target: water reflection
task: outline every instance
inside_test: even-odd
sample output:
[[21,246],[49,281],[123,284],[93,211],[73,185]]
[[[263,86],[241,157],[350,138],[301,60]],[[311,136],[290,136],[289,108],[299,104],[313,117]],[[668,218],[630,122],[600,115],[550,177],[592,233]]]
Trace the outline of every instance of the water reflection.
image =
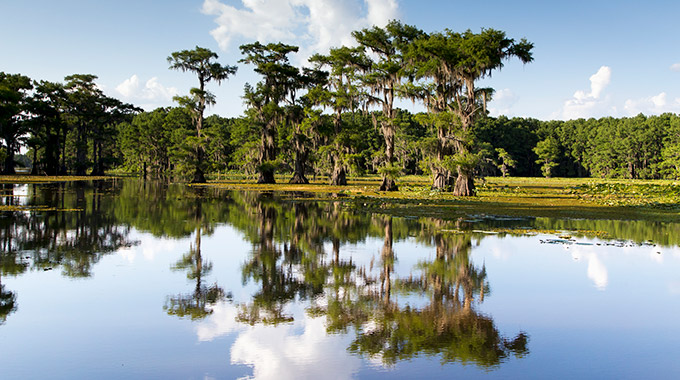
[[195,241],[190,246],[189,250],[171,269],[178,271],[186,271],[188,280],[196,281],[193,293],[184,294],[168,297],[164,308],[168,314],[180,317],[189,317],[193,320],[200,319],[212,313],[212,308],[217,302],[227,298],[224,290],[216,284],[205,285],[203,279],[212,271],[212,263],[203,259],[201,251],[201,241],[205,220],[203,213],[202,200],[205,190],[200,188],[195,190],[193,200],[188,208],[186,222],[195,225]]
[[[420,355],[438,355],[443,362],[474,363],[481,366],[496,366],[511,354],[520,357],[527,354],[528,334],[521,332],[511,339],[503,337],[490,317],[477,312],[474,305],[482,301],[489,287],[484,266],[478,268],[470,259],[471,235],[442,233],[444,222],[431,220],[417,221],[346,211],[339,202],[305,204],[277,199],[271,194],[242,193],[232,195],[234,203],[230,213],[230,222],[248,236],[253,249],[242,267],[243,284],[256,284],[256,290],[249,300],[235,300],[235,311],[224,314],[250,326],[295,323],[293,309],[298,304],[306,305],[307,318],[325,317],[326,333],[347,333],[355,335],[346,350],[360,356],[364,356],[388,365]],[[403,239],[416,230],[420,241],[435,247],[434,261],[421,261],[414,269],[420,276],[399,277],[394,271],[398,256],[394,249],[395,238]],[[383,242],[378,258],[365,265],[358,265],[341,253],[343,243],[369,238],[382,238]],[[411,297],[416,304],[399,302],[396,296]],[[365,232],[356,236],[357,230]],[[204,337],[211,334],[202,331]],[[230,309],[222,305],[221,310]]]
[[[166,321],[193,321],[199,341],[203,342],[233,334],[230,356],[232,364],[256,365],[256,374],[320,377],[328,370],[348,378],[367,362],[389,367],[420,357],[433,358],[444,363],[467,363],[485,370],[499,368],[505,361],[529,357],[530,348],[536,353],[535,332],[501,327],[497,313],[484,313],[496,277],[489,278],[485,264],[473,260],[472,247],[490,236],[501,238],[524,228],[547,230],[564,228],[606,231],[613,237],[654,245],[646,240],[663,235],[662,244],[675,244],[677,226],[615,221],[565,221],[546,219],[503,220],[477,217],[446,221],[426,218],[406,219],[362,212],[351,199],[316,202],[295,199],[295,195],[260,192],[232,192],[131,180],[70,184],[30,185],[20,188],[3,186],[3,205],[27,206],[15,209],[5,208],[0,219],[0,325],[18,317],[19,288],[7,288],[7,279],[33,271],[59,270],[65,278],[96,278],[96,268],[105,256],[136,244],[135,233],[144,232],[187,245],[163,266],[176,271],[185,285],[174,282],[158,295],[159,305],[154,306]],[[588,278],[602,291],[611,284],[600,246],[564,245],[573,259],[585,263]],[[218,250],[206,248],[207,238],[228,225],[248,242],[249,252],[234,252],[229,245]],[[241,288],[219,270],[219,257],[239,257],[235,264],[241,277]],[[325,366],[321,362],[339,351],[352,355]],[[417,259],[404,249],[403,242],[421,247]],[[508,230],[491,236],[484,232],[501,226]],[[654,260],[662,260],[654,250]],[[155,247],[165,240],[154,240]]]

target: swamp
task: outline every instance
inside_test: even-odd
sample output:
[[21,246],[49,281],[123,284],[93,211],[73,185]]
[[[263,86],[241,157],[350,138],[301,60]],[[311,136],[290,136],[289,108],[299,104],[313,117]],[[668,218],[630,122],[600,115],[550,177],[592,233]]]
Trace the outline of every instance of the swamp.
[[[404,181],[401,192],[374,192],[378,179],[337,191],[324,185],[281,185],[278,190],[226,180],[191,186],[128,178],[69,181],[43,181],[38,177],[4,177],[1,198],[0,335],[3,378],[340,378],[544,378],[548,377],[673,378],[680,375],[676,354],[680,332],[676,317],[680,312],[680,224],[675,210],[658,198],[645,205],[610,206],[611,200],[594,189],[626,183],[489,178],[473,200],[429,193],[418,181]],[[553,212],[550,203],[570,212],[568,216]],[[534,198],[534,212],[522,203]],[[634,185],[634,191],[655,185]]]

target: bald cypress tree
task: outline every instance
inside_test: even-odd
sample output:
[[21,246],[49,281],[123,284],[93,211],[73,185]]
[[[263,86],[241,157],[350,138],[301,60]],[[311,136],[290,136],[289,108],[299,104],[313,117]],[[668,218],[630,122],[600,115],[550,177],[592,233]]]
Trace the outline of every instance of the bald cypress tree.
[[170,69],[193,72],[198,76],[199,87],[191,88],[189,96],[175,97],[176,101],[191,112],[197,135],[190,137],[187,142],[193,150],[195,155],[194,170],[192,182],[197,183],[206,183],[204,172],[204,159],[206,147],[205,137],[203,131],[204,113],[206,106],[215,104],[215,96],[206,89],[206,84],[214,80],[219,84],[237,71],[237,66],[222,65],[217,62],[218,55],[208,49],[196,46],[194,50],[184,50],[172,53],[167,59]]

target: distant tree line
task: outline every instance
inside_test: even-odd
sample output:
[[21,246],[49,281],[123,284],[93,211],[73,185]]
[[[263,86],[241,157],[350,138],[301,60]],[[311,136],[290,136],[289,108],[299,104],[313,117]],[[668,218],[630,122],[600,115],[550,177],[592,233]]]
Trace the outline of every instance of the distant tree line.
[[[397,190],[397,177],[407,174],[430,174],[433,188],[461,195],[474,195],[474,177],[488,175],[605,177],[610,178],[678,178],[680,174],[680,122],[674,113],[651,117],[613,118],[548,122],[523,118],[489,117],[486,105],[493,97],[494,89],[477,87],[478,80],[501,68],[506,60],[514,57],[525,63],[531,62],[533,45],[525,40],[515,41],[496,29],[484,29],[479,33],[446,31],[431,34],[393,20],[384,28],[375,27],[353,32],[358,47],[332,48],[328,54],[311,56],[308,67],[295,67],[288,58],[299,50],[296,46],[279,43],[241,45],[242,63],[252,66],[261,79],[257,84],[246,84],[243,97],[247,110],[239,118],[203,117],[206,107],[217,102],[206,86],[211,82],[219,83],[236,73],[236,66],[220,65],[214,52],[198,47],[173,53],[167,58],[171,68],[196,74],[199,85],[187,95],[175,97],[179,107],[159,108],[148,113],[104,95],[95,83],[96,76],[79,74],[66,77],[63,83],[36,81],[22,75],[0,73],[0,118],[3,173],[13,173],[15,157],[21,145],[28,146],[34,174],[101,174],[115,167],[148,176],[164,176],[204,183],[206,173],[233,171],[252,175],[260,183],[275,183],[275,173],[290,173],[292,183],[307,183],[310,178],[328,177],[333,185],[347,185],[347,177],[379,172],[383,179],[380,190]],[[423,102],[427,112],[412,114],[395,107],[397,97]]]

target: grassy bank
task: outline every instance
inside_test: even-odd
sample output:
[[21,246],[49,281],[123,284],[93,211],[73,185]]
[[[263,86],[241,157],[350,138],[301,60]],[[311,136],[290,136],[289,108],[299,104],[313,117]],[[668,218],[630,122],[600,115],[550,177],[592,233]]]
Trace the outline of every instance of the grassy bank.
[[[524,216],[562,218],[632,220],[667,222],[680,222],[680,182],[660,180],[611,180],[584,178],[513,178],[491,177],[477,181],[477,197],[454,197],[451,193],[430,190],[430,177],[422,176],[407,176],[399,179],[399,192],[377,192],[380,178],[376,176],[350,178],[348,186],[329,186],[326,179],[313,180],[309,185],[288,185],[288,176],[277,176],[277,185],[256,185],[254,179],[240,175],[222,175],[203,185],[192,185],[234,190],[273,191],[286,192],[295,197],[312,197],[316,199],[344,199],[363,209],[399,216],[414,217],[435,217],[449,219],[477,214],[511,216]],[[42,176],[15,175],[0,177],[0,183],[37,183],[107,179],[113,177]]]
[[276,178],[280,182],[274,185],[259,185],[238,177],[223,178],[210,181],[206,186],[235,190],[278,191],[301,193],[317,198],[342,199],[355,200],[363,208],[400,216],[454,218],[463,215],[486,214],[496,215],[591,219],[641,220],[669,222],[680,222],[680,183],[672,181],[656,181],[547,178],[507,178],[495,177],[477,181],[477,197],[455,197],[449,193],[430,190],[430,177],[418,176],[410,176],[399,179],[400,190],[396,192],[377,192],[380,179],[376,177],[351,178],[349,186],[328,186],[325,181],[314,181],[307,185],[287,185],[287,177]]

